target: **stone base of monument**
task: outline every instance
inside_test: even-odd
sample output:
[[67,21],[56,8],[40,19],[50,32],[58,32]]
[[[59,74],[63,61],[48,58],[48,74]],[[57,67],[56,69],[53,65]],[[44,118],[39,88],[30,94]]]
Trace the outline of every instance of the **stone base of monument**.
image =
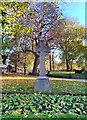
[[38,77],[35,84],[34,89],[34,91],[43,92],[48,91],[46,92],[51,92],[52,90],[49,79],[47,78],[49,77]]

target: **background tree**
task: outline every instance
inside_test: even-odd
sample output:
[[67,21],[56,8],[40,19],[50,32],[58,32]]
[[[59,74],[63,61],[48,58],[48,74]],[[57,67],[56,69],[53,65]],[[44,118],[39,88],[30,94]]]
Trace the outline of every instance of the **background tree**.
[[65,28],[63,32],[61,41],[59,41],[60,50],[62,51],[62,55],[61,57],[62,59],[60,60],[65,61],[66,65],[66,70],[69,71],[67,70],[72,70],[72,65],[74,60],[75,60],[82,54],[83,44],[84,32],[85,34],[84,30],[85,31],[84,27],[81,26],[74,22],[70,21],[68,22],[66,22],[66,24]]
[[[56,41],[56,39],[57,41],[60,36],[61,31],[63,27],[64,27],[62,22],[60,21],[62,21],[61,14],[57,5],[52,3],[44,2],[40,3],[37,3],[33,5],[29,5],[31,6],[30,9],[30,10],[34,12],[32,12],[32,17],[30,18],[31,22],[32,23],[27,23],[32,25],[30,26],[33,26],[33,31],[30,36],[30,39],[32,42],[31,41],[32,45],[31,52],[35,55],[34,64],[33,71],[32,69],[32,74],[36,74],[37,72],[37,67],[39,63],[39,54],[37,54],[34,50],[34,49],[37,45],[39,47],[40,36],[41,38],[42,34],[45,40],[45,44],[50,47],[50,48],[55,46]],[[28,17],[27,18],[28,20]]]
[[[21,38],[23,33],[24,34],[29,35],[29,34],[32,29],[31,27],[25,25],[25,23],[20,22],[21,16],[23,17],[21,18],[25,18],[25,14],[28,9],[29,11],[29,3],[27,2],[21,3],[23,2],[1,2],[0,6],[1,16],[2,16],[1,23],[1,27],[0,25],[2,32],[1,31],[2,41],[2,53],[3,53],[2,57],[4,61],[5,64],[5,61],[8,55],[5,55],[4,52],[4,50],[5,52],[7,47],[9,50],[10,51],[14,46],[18,46],[20,41],[19,40],[20,36]],[[15,71],[17,68],[17,64],[18,60],[17,59],[18,57],[15,57],[15,68],[16,66]],[[19,57],[19,52],[17,52],[17,54]]]
[[[48,44],[48,43],[52,46],[54,46],[55,42],[53,44],[53,40],[55,41],[59,34],[58,30],[60,30],[61,32],[62,26],[61,14],[57,5],[51,2],[52,3],[46,2],[40,2],[35,4],[31,4],[26,2],[23,3],[19,2],[12,2],[10,3],[6,2],[2,2],[0,7],[2,16],[2,25],[3,23],[2,32],[3,39],[6,35],[7,36],[9,37],[9,41],[13,44],[8,45],[10,46],[10,49],[12,49],[12,47],[19,45],[20,41],[19,39],[23,37],[23,33],[27,38],[27,39],[31,41],[31,47],[30,52],[31,52],[35,55],[34,64],[32,72],[32,74],[36,74],[38,63],[39,65],[39,55],[34,51],[35,47],[35,46],[39,45],[39,40],[41,35],[43,34],[44,36],[45,42],[47,46]],[[4,15],[3,16],[3,11],[6,14]],[[4,44],[3,41],[2,39],[2,44]],[[29,35],[30,31],[32,33]],[[16,62],[16,67],[17,65],[17,60]],[[56,32],[56,28],[57,29],[59,29],[57,30]],[[61,29],[60,28],[61,25]],[[5,24],[6,23],[8,24]],[[8,43],[8,40],[7,41]]]

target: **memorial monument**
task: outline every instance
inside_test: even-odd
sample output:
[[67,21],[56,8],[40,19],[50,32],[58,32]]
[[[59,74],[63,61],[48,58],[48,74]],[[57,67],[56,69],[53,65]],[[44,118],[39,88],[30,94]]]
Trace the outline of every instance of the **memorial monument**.
[[34,87],[34,91],[39,91],[37,92],[46,91],[50,92],[52,90],[49,79],[46,75],[45,62],[45,55],[50,52],[50,50],[48,46],[47,47],[44,41],[44,38],[41,38],[39,44],[36,48],[35,50],[40,56],[40,70],[39,77],[37,79]]

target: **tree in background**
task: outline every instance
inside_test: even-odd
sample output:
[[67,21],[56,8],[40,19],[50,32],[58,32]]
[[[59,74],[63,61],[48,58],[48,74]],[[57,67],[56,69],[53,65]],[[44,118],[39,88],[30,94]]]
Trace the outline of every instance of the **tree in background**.
[[84,27],[79,25],[76,23],[71,21],[67,21],[66,24],[65,29],[63,31],[61,42],[60,40],[59,43],[60,49],[62,52],[61,60],[64,61],[65,61],[66,65],[66,69],[67,71],[72,70],[72,68],[73,62],[81,56],[83,49],[83,40],[85,31]]
[[[23,2],[1,2],[0,7],[1,15],[2,17],[1,22],[1,26],[0,26],[2,31],[0,36],[2,37],[2,56],[3,62],[4,64],[8,56],[10,51],[14,48],[15,45],[17,49],[18,48],[20,41],[19,42],[20,36],[21,38],[23,34],[29,35],[29,34],[32,29],[30,26],[26,26],[24,22],[20,22],[21,16],[23,17],[21,18],[25,18],[25,14],[28,9],[29,11],[29,3],[27,2],[21,3]],[[15,71],[17,71],[17,64],[19,57],[19,51],[15,53],[18,55],[15,58]],[[8,47],[9,51],[7,55],[4,54],[4,53]]]
[[[14,46],[18,47],[20,43],[20,38],[23,39],[24,35],[30,42],[31,40],[31,44],[30,53],[31,51],[34,55],[35,56],[33,70],[32,69],[32,74],[36,74],[37,70],[37,67],[39,63],[39,56],[34,50],[37,45],[39,45],[39,41],[40,37],[42,34],[43,32],[44,36],[45,42],[48,47],[49,44],[49,47],[55,46],[56,40],[60,37],[60,33],[63,27],[62,21],[63,21],[61,17],[62,16],[59,10],[59,7],[55,4],[51,2],[52,3],[46,2],[41,2],[33,4],[32,4],[25,2],[24,3],[18,2],[2,2],[0,7],[2,16],[2,23],[1,27],[2,31],[3,31],[1,35],[3,36],[2,39],[2,44],[3,46],[6,42],[10,41],[11,43],[10,45],[9,43],[10,51]],[[15,63],[16,69],[17,67],[17,62],[19,61],[16,61]],[[6,40],[6,38],[5,36],[9,37],[9,40]],[[5,43],[3,41],[4,37],[5,39]],[[19,57],[19,50],[17,53]],[[5,50],[7,46],[7,43],[6,45]],[[32,32],[31,33],[31,34],[28,33]],[[5,13],[4,15],[2,14]]]
[[33,27],[33,31],[30,36],[30,39],[32,44],[31,48],[32,47],[31,51],[34,53],[35,57],[34,62],[34,66],[32,72],[32,74],[36,74],[37,72],[37,67],[39,63],[39,54],[37,54],[34,50],[35,47],[40,45],[39,44],[39,43],[41,35],[43,34],[43,36],[45,40],[45,44],[49,47],[51,48],[56,46],[56,39],[57,41],[60,36],[61,31],[63,28],[64,27],[62,21],[63,21],[61,17],[61,14],[57,5],[53,3],[45,2],[39,2],[41,3],[37,3],[33,5],[29,5],[31,6],[31,11],[33,11],[32,14],[33,14],[32,18],[29,19],[31,19],[31,23],[30,23]]

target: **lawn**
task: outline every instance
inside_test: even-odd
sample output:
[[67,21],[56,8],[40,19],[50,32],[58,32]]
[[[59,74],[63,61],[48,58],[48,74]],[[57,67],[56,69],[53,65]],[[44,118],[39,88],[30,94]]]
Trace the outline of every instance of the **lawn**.
[[53,71],[49,73],[48,76],[59,77],[72,78],[80,78],[87,79],[87,73],[86,72],[84,73],[80,73],[70,72],[66,72],[58,71],[60,72],[56,71]]
[[57,78],[52,79],[51,77],[50,81],[52,86],[52,92],[50,93],[37,93],[33,91],[33,89],[35,82],[36,77],[3,77],[2,80],[2,97],[0,106],[0,110],[2,110],[2,118],[4,119],[6,118],[10,120],[12,117],[12,119],[19,118],[36,118],[37,120],[41,118],[49,119],[48,118],[53,119],[51,118],[62,119],[64,118],[69,119],[75,119],[82,120],[82,119],[86,120],[87,118],[87,98],[86,94],[87,92],[86,85],[87,87],[87,82],[74,81],[62,80]]

